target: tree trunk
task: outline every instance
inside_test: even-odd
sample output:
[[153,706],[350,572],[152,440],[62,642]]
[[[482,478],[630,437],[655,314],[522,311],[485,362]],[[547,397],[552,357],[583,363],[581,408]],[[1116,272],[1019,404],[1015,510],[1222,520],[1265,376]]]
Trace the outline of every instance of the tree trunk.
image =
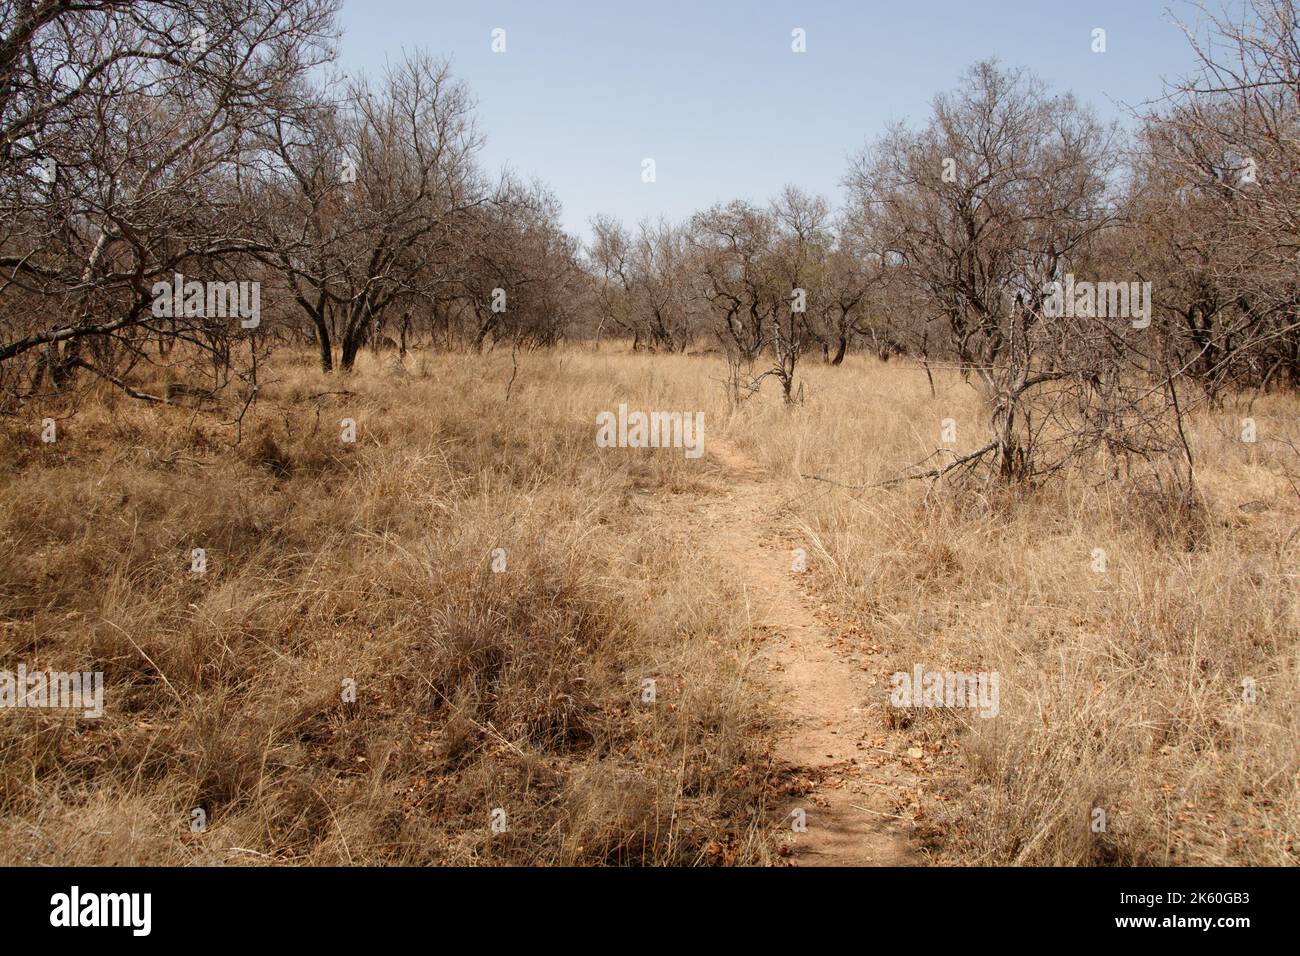
[[838,338],[837,350],[834,356],[831,360],[832,365],[837,366],[841,364],[845,356],[847,347],[847,337],[842,331]]
[[345,372],[352,371],[359,352],[366,341],[371,328],[373,319],[370,312],[369,304],[364,300],[350,304],[346,313],[341,345],[340,368]]
[[330,334],[327,326],[321,318],[317,317],[314,320],[319,348],[321,367],[322,371],[328,373],[333,370],[333,364]]
[[352,370],[361,345],[362,335],[356,333],[345,337],[342,346],[340,365],[343,371],[348,372]]

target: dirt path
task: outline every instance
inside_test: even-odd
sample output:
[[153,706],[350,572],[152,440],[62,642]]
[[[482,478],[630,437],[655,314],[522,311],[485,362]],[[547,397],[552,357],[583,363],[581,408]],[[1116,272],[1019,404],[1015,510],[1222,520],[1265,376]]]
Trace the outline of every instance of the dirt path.
[[798,865],[906,865],[920,862],[908,845],[907,833],[912,823],[897,812],[914,782],[893,756],[872,744],[885,734],[878,708],[868,707],[869,680],[864,658],[850,659],[855,649],[819,620],[792,567],[792,550],[799,542],[782,540],[780,517],[782,499],[775,485],[731,445],[711,437],[710,454],[725,468],[728,493],[702,503],[704,518],[715,531],[708,536],[720,559],[733,563],[751,601],[754,624],[767,635],[763,656],[783,723],[776,756],[806,778],[804,796],[789,797],[790,811],[804,810],[806,832],[789,832],[789,860]]

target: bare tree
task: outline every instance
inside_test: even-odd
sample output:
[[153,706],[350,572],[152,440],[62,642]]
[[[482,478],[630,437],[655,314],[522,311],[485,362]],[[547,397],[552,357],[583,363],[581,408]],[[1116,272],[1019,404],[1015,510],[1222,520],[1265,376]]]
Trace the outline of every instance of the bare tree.
[[488,202],[487,190],[473,158],[481,143],[473,121],[472,103],[465,88],[451,77],[447,64],[417,54],[389,68],[377,88],[364,78],[346,83],[340,103],[330,101],[336,86],[303,97],[297,108],[272,125],[260,145],[270,158],[264,171],[266,189],[280,213],[271,227],[271,250],[263,260],[281,272],[316,333],[323,370],[333,368],[333,347],[337,339],[342,369],[351,369],[361,347],[379,330],[390,307],[402,296],[416,291],[432,296],[455,281],[454,267],[463,261],[468,213]]
[[494,193],[491,202],[473,211],[469,225],[468,255],[457,280],[465,313],[473,319],[473,344],[480,350],[487,341],[510,340],[515,346],[540,347],[556,345],[587,300],[586,275],[579,266],[577,241],[565,233],[560,224],[560,204],[550,192],[536,182],[528,189],[506,178]]
[[[273,119],[286,91],[330,55],[336,0],[275,0],[251,5],[237,0],[66,3],[45,1],[0,7],[0,270],[0,362],[8,395],[19,400],[45,380],[61,386],[76,369],[89,367],[115,382],[117,364],[140,360],[144,341],[177,336],[216,355],[229,354],[224,338],[239,329],[206,314],[154,315],[155,286],[179,274],[213,281],[246,274],[259,241],[242,202],[244,145]],[[39,355],[31,382],[24,381],[32,355]]]
[[1130,215],[1139,231],[1135,252],[1149,273],[1160,277],[1166,333],[1180,362],[1214,398],[1226,384],[1239,387],[1267,386],[1283,375],[1293,387],[1300,384],[1300,287],[1294,266],[1300,251],[1300,9],[1295,0],[1253,0],[1234,18],[1198,6],[1202,18],[1196,26],[1183,26],[1201,65],[1198,72],[1171,90],[1172,106],[1147,117],[1136,165]]
[[685,351],[695,331],[694,322],[698,310],[694,252],[689,226],[676,226],[661,218],[658,222],[641,221],[634,234],[609,217],[597,217],[593,222],[594,239],[588,253],[597,273],[598,286],[595,300],[601,312],[602,326],[609,324],[632,336],[634,351],[642,347],[670,351]]
[[1150,440],[1167,408],[1159,401],[1160,389],[1126,383],[1128,340],[1135,334],[1124,318],[1085,308],[1065,313],[1049,309],[1050,288],[1077,270],[1083,278],[1094,269],[1093,249],[1116,216],[1109,185],[1118,157],[1116,135],[1068,96],[1050,96],[1040,82],[1025,73],[982,62],[971,69],[956,94],[936,96],[930,121],[917,132],[898,126],[856,160],[847,181],[858,215],[894,282],[946,325],[949,353],[963,372],[979,380],[987,402],[989,441],[974,452],[954,459],[934,472],[972,471],[987,463],[1002,479],[1027,479],[1044,476],[1101,447],[1145,455],[1165,446]]

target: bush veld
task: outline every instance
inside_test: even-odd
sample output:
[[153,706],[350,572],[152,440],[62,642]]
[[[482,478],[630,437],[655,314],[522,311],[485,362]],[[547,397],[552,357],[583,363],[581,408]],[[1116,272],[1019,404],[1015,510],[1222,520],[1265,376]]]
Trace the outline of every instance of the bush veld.
[[[95,721],[16,709],[0,720],[0,841],[6,863],[762,863],[776,858],[785,771],[770,756],[774,712],[745,595],[677,501],[706,502],[730,486],[711,440],[744,449],[790,502],[775,524],[808,548],[812,590],[871,656],[866,706],[891,726],[889,748],[927,752],[915,840],[931,862],[1064,864],[1295,863],[1297,826],[1295,516],[1291,452],[1283,442],[1241,443],[1226,412],[1192,421],[1206,514],[1193,535],[1152,487],[1103,481],[1094,473],[1031,489],[941,494],[919,482],[858,490],[808,481],[809,473],[864,487],[893,476],[935,443],[943,419],[980,422],[980,397],[955,374],[941,374],[933,398],[921,370],[859,358],[809,371],[806,403],[789,410],[776,383],[729,412],[723,359],[567,350],[510,356],[417,355],[402,376],[367,356],[341,389],[301,357],[282,356],[236,447],[230,429],[183,408],[135,403],[107,387],[88,396],[53,444],[33,443],[42,415],[5,421],[0,530],[4,659],[52,669],[105,672],[106,716]],[[1002,700],[998,718],[888,708],[888,675],[914,664],[1000,672]],[[690,462],[678,449],[602,451],[593,443],[595,413],[618,402],[706,411],[705,458]],[[1294,401],[1273,397],[1252,409],[1260,431],[1294,439]],[[191,571],[192,548],[205,548],[206,572]],[[341,441],[341,419],[356,422],[356,442]],[[1106,813],[1103,834],[1088,826],[1095,809]],[[642,702],[643,680],[655,681],[655,703]]]

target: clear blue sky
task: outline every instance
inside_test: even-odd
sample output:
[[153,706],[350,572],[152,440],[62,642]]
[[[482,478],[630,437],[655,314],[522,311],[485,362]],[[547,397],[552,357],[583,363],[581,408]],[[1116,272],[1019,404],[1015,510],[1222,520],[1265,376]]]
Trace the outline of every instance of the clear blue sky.
[[[765,202],[787,181],[826,195],[837,205],[848,156],[892,120],[922,118],[934,93],[954,86],[965,66],[995,55],[1006,65],[1029,67],[1059,91],[1071,91],[1106,117],[1123,117],[1123,103],[1137,105],[1162,93],[1162,79],[1185,75],[1192,66],[1190,48],[1165,10],[1191,20],[1195,12],[1182,0],[809,0],[802,2],[741,2],[737,0],[617,0],[481,2],[477,0],[344,0],[341,63],[345,70],[378,69],[387,57],[416,48],[447,57],[477,98],[479,123],[488,140],[482,159],[493,169],[508,163],[519,175],[544,179],[563,202],[566,227],[586,239],[590,217],[604,211],[631,223],[644,216],[680,219],[717,201],[739,198]],[[807,53],[791,52],[791,30],[806,30]],[[656,160],[657,183],[641,182],[641,160]],[[1092,30],[1107,30],[1107,53],[1092,53]],[[490,51],[494,28],[506,30],[506,53]]]

